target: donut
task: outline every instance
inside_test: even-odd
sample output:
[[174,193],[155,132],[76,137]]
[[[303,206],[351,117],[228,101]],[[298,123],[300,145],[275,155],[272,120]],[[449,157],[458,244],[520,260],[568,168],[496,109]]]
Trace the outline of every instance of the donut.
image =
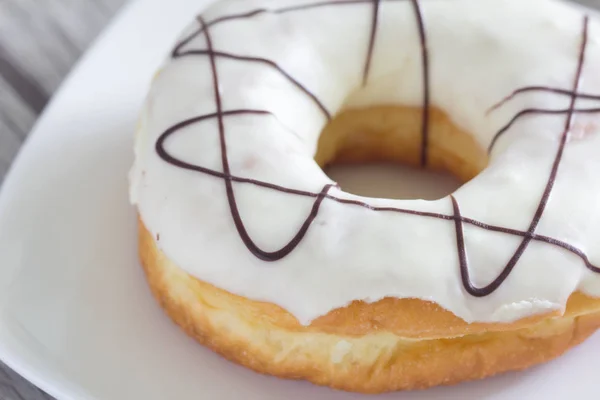
[[[556,0],[220,0],[199,15],[175,45],[166,64],[155,77],[138,125],[129,194],[139,216],[139,253],[151,290],[169,316],[188,334],[226,358],[258,372],[357,392],[372,393],[423,388],[483,378],[507,371],[524,369],[557,357],[592,334],[600,325],[600,156],[600,24],[587,10]],[[369,198],[347,193],[322,170],[333,163],[362,163],[386,161],[453,173],[465,183],[454,193],[436,201]]]

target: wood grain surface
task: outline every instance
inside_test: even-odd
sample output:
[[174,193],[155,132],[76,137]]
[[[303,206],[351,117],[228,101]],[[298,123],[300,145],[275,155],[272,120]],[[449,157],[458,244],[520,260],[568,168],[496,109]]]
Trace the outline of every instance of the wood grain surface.
[[[126,0],[0,0],[0,186],[11,163],[35,121],[72,66]],[[24,380],[15,373],[0,363],[0,400],[48,400],[50,397]],[[600,8],[600,0],[575,0],[580,3]]]
[[123,4],[126,0],[0,0],[0,184],[5,175],[14,156],[50,97],[81,54]]

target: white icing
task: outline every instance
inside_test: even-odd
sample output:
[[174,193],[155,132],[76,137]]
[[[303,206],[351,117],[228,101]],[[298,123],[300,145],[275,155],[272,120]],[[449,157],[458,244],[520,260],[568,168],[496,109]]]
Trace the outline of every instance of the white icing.
[[[433,301],[467,321],[505,322],[560,308],[576,289],[600,297],[600,275],[590,272],[577,255],[552,245],[533,240],[506,282],[490,296],[476,299],[465,291],[460,276],[454,221],[382,212],[325,200],[302,243],[288,256],[272,264],[259,260],[246,248],[233,224],[223,180],[167,164],[155,153],[155,142],[166,129],[181,121],[216,111],[209,57],[184,57],[168,63],[154,83],[141,120],[136,149],[136,162],[131,175],[131,197],[151,233],[160,235],[159,246],[176,264],[200,279],[238,295],[280,305],[305,324],[354,300],[377,301],[385,297],[414,298]],[[496,132],[520,111],[527,108],[568,109],[571,97],[538,92],[521,94],[490,115],[486,110],[519,87],[541,85],[572,90],[582,38],[583,10],[552,0],[421,0],[431,63],[432,103],[449,114],[457,125],[471,132],[485,149]],[[361,85],[371,27],[372,3],[338,5],[277,15],[267,13],[210,27],[214,50],[271,59],[318,96],[332,114],[347,108],[384,104],[422,105],[421,50],[415,15],[410,1],[383,2],[367,88]],[[312,159],[326,118],[310,99],[272,67],[220,58],[216,59],[223,110],[244,109],[270,110],[275,116],[250,115],[224,118],[231,174],[317,193],[330,181]],[[567,116],[534,115],[521,119],[497,143],[488,168],[455,193],[463,216],[494,225],[527,231],[547,182]],[[575,115],[571,139],[566,148],[552,195],[536,232],[572,244],[600,265],[600,128],[600,115]],[[286,194],[247,184],[233,184],[244,225],[259,248],[275,251],[290,241],[309,213],[315,199]],[[523,239],[518,237],[463,225],[471,277],[477,287],[485,286],[499,274]],[[192,164],[222,171],[217,121],[213,119],[188,127],[170,138],[166,146],[171,154]],[[361,198],[333,188],[329,193],[342,199],[355,199],[374,205],[453,215],[450,198],[432,201]],[[214,5],[202,15],[207,20],[260,8],[272,9],[317,2],[304,0],[225,0]],[[592,19],[580,92],[600,94],[600,26]],[[186,45],[183,50],[208,48],[204,34]],[[600,107],[600,102],[580,99],[576,107]]]

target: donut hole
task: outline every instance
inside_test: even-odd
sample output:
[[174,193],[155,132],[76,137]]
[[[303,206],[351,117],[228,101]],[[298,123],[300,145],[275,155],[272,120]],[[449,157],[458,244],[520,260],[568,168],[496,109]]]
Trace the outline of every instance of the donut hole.
[[440,110],[432,109],[430,115],[426,167],[422,169],[422,110],[418,108],[390,106],[380,106],[371,108],[343,111],[330,121],[321,133],[315,159],[324,171],[345,190],[354,194],[370,197],[434,200],[445,197],[473,178],[485,168],[488,162],[487,153],[470,134],[460,129]]

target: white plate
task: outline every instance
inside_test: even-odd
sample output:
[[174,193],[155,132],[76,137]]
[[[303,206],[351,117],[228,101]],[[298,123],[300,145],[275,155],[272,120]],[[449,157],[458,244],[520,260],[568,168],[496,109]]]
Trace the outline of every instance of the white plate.
[[[301,382],[291,382],[260,376],[221,359],[182,334],[163,314],[150,295],[136,257],[135,213],[128,203],[126,174],[132,161],[132,137],[138,112],[152,75],[181,29],[202,5],[203,0],[140,0],[127,8],[70,77],[39,123],[5,183],[0,200],[0,356],[8,365],[59,399],[148,400],[180,399],[253,400],[320,400],[365,399],[370,397],[337,392]],[[377,399],[515,399],[598,398],[600,383],[596,366],[600,347],[600,336],[596,336],[559,360],[523,373],[506,375],[488,380],[422,392],[384,395]]]

